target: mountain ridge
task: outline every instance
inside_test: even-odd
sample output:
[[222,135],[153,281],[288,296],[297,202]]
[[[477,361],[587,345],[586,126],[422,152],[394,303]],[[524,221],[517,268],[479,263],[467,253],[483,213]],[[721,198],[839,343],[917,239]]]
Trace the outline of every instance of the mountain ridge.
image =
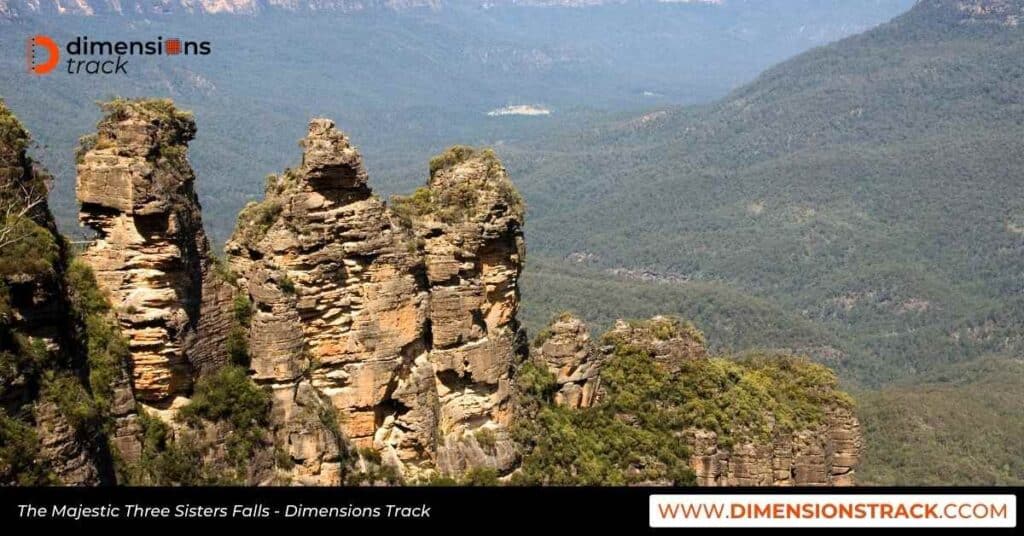
[[[36,14],[68,16],[93,16],[114,15],[135,16],[183,14],[196,15],[232,15],[249,16],[275,12],[336,13],[359,13],[379,11],[394,12],[425,10],[435,11],[454,8],[469,8],[483,10],[518,8],[549,9],[571,9],[576,10],[633,4],[659,5],[685,7],[697,9],[741,6],[752,0],[166,0],[150,3],[139,0],[122,1],[108,0],[0,0],[0,17],[15,18]],[[831,2],[834,0],[812,0],[819,2]]]
[[[1006,171],[1020,167],[1018,148],[1024,111],[1019,56],[1024,45],[1020,26],[975,23],[978,15],[962,6],[991,7],[981,19],[1003,21],[1006,10],[1020,10],[1024,2],[983,1],[979,2],[928,2],[868,32],[813,50],[778,65],[714,105],[663,111],[533,146],[544,159],[523,159],[519,174],[532,207],[532,232],[541,256],[574,256],[563,263],[570,272],[577,261],[593,269],[675,274],[676,279],[725,283],[740,291],[774,301],[848,339],[841,353],[860,381],[885,381],[941,362],[1021,347],[1012,327],[1020,320],[1020,282],[1014,278],[1020,236],[1009,231],[1022,209]],[[572,169],[588,169],[585,178]]]

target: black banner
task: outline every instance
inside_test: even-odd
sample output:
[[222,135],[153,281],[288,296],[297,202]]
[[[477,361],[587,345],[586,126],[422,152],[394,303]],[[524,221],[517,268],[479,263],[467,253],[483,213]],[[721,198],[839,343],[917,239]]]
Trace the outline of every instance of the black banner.
[[441,530],[483,534],[516,531],[547,533],[557,530],[592,531],[601,535],[612,529],[628,535],[655,531],[649,527],[649,497],[654,494],[731,494],[767,496],[793,494],[1014,494],[1020,498],[1020,488],[590,488],[532,488],[510,487],[491,488],[425,487],[289,488],[210,488],[0,488],[0,521],[3,527],[41,528],[56,525],[70,525],[82,527],[139,525],[163,528],[218,525],[247,526],[257,531],[272,526],[276,529],[317,524],[338,530],[363,529],[396,529]]

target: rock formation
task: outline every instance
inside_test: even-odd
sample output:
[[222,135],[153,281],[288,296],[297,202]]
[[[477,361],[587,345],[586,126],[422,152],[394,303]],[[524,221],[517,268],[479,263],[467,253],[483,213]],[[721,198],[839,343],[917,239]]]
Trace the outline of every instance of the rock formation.
[[[652,365],[638,367],[636,362],[614,371],[620,382],[647,382],[645,388],[654,391],[640,396],[657,395],[660,418],[680,423],[666,433],[685,442],[690,449],[689,463],[698,486],[825,486],[852,485],[863,446],[859,423],[846,396],[835,390],[835,377],[823,367],[789,356],[768,356],[734,360],[708,357],[703,334],[690,324],[662,315],[643,321],[619,321],[602,337],[599,349],[590,345],[586,327],[569,313],[556,317],[535,343],[533,358],[551,373],[555,386],[553,402],[576,410],[609,401],[616,409],[616,418],[633,424],[650,415],[635,415],[634,411],[650,412],[636,396],[644,391],[631,391],[631,385],[617,385],[611,393],[600,383],[602,371],[623,361],[639,359]],[[817,416],[795,415],[792,408],[798,405]],[[672,484],[664,479],[643,482],[650,485]]]
[[[248,336],[255,380],[275,391],[274,425],[297,466],[296,477],[314,483],[332,483],[341,478],[339,444],[341,439],[363,452],[376,451],[384,463],[408,478],[436,469],[455,474],[482,464],[507,471],[514,459],[514,450],[502,431],[509,417],[509,378],[519,339],[515,314],[518,303],[517,279],[522,261],[521,208],[508,203],[509,181],[492,155],[468,153],[433,170],[429,186],[417,195],[439,201],[398,217],[371,192],[359,154],[328,119],[311,121],[300,167],[268,179],[266,198],[245,208],[227,249],[230,265],[254,311]],[[471,433],[484,428],[501,436],[486,452]]]
[[[428,183],[412,194],[385,203],[372,193],[359,153],[329,119],[311,120],[299,166],[267,179],[265,199],[243,209],[222,266],[211,257],[185,151],[196,124],[168,101],[117,101],[107,104],[96,135],[82,140],[77,183],[81,222],[97,232],[78,259],[70,262],[45,203],[43,176],[25,155],[26,134],[0,105],[0,198],[8,215],[0,228],[0,432],[0,483],[285,484],[417,483],[440,477],[514,480],[527,465],[520,418],[543,408],[557,416],[600,415],[601,433],[629,434],[656,453],[596,455],[587,463],[611,464],[611,477],[648,485],[684,480],[691,467],[700,485],[851,485],[862,445],[858,422],[825,368],[789,358],[735,361],[708,356],[703,335],[692,325],[664,316],[636,322],[620,321],[594,345],[584,323],[561,314],[534,344],[532,364],[519,321],[519,279],[524,263],[523,203],[492,151],[455,146],[431,160]],[[515,375],[530,367],[540,396],[527,402]],[[663,414],[655,428],[641,430],[644,406],[653,402]],[[635,378],[646,383],[627,400],[614,398]],[[4,243],[12,228],[20,239]],[[616,368],[625,359],[636,369]]]
[[409,197],[393,200],[398,217],[411,223],[417,246],[422,248],[429,294],[430,356],[440,406],[437,425],[439,438],[438,467],[446,474],[460,474],[475,467],[488,467],[505,474],[515,461],[515,449],[505,430],[511,417],[511,371],[525,355],[525,336],[516,319],[519,303],[518,281],[526,252],[522,232],[524,206],[500,162],[490,150],[477,150],[457,145],[431,160],[429,183]]
[[77,197],[81,205],[79,220],[98,234],[80,256],[94,271],[102,289],[108,293],[120,325],[131,346],[132,381],[136,399],[165,404],[175,396],[189,394],[194,375],[206,367],[215,367],[227,360],[221,343],[229,307],[219,300],[230,299],[215,276],[193,185],[194,177],[186,156],[187,144],[195,134],[195,125],[189,115],[176,111],[169,101],[117,101],[105,105],[107,114],[99,124],[97,134],[82,149],[78,163]]
[[[683,430],[683,437],[692,450],[690,462],[699,486],[797,486],[848,485],[854,484],[854,471],[861,453],[861,439],[859,423],[849,407],[843,405],[837,399],[826,404],[823,418],[811,427],[789,430],[777,423],[777,416],[768,408],[763,408],[763,418],[769,426],[768,434],[744,434],[747,424],[741,421],[732,422],[731,433],[738,438],[732,446],[721,446],[717,432],[696,427]],[[618,321],[612,330],[603,338],[607,341],[627,341],[630,346],[646,352],[679,382],[698,381],[689,377],[689,369],[681,366],[688,360],[707,360],[706,342],[702,333],[689,324],[680,324],[667,317],[655,317],[648,321],[634,323]],[[610,352],[613,347],[605,346],[603,352]]]
[[688,430],[685,437],[693,450],[691,463],[700,486],[851,486],[855,484],[855,469],[862,453],[862,438],[858,419],[848,408],[833,407],[828,409],[825,421],[814,428],[774,435],[770,443],[745,442],[728,449],[720,448],[716,432],[698,429]]
[[100,439],[71,419],[66,402],[86,396],[86,383],[81,379],[89,373],[82,349],[73,336],[77,329],[64,279],[67,271],[67,255],[46,202],[48,174],[34,164],[25,151],[29,141],[28,134],[0,100],[0,431],[0,484],[37,484],[94,485],[103,482],[106,475]]
[[558,389],[554,396],[554,403],[571,408],[584,408],[592,406],[596,402],[600,381],[600,370],[603,357],[591,343],[588,329],[579,319],[569,314],[563,314],[556,318],[538,338],[533,352],[535,359],[545,366],[555,377]]
[[387,423],[408,432],[400,447],[406,460],[429,451],[433,432],[430,407],[409,397],[421,391],[425,378],[416,372],[429,350],[423,334],[428,306],[418,259],[409,252],[411,237],[392,226],[385,204],[370,191],[359,154],[329,120],[314,120],[303,143],[304,151],[301,167],[269,178],[264,201],[247,206],[240,215],[238,228],[227,246],[230,266],[253,308],[249,340],[253,378],[274,390],[273,422],[278,437],[296,464],[296,477],[309,483],[334,484],[341,479],[339,430],[356,448],[372,448],[378,431]]

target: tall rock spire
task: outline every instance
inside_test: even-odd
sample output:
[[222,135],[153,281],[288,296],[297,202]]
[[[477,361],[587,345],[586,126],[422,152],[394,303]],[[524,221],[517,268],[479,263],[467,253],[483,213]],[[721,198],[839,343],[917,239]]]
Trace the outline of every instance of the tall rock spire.
[[511,372],[526,353],[525,340],[516,317],[519,305],[518,279],[522,270],[525,251],[523,235],[524,205],[494,152],[456,145],[431,160],[429,183],[409,197],[395,199],[393,205],[400,218],[408,221],[423,252],[430,299],[431,351],[430,362],[436,381],[440,406],[438,428],[438,466],[444,474],[459,474],[473,468],[486,467],[503,474],[513,469],[516,451],[506,431],[511,418]]
[[[269,178],[264,201],[246,206],[228,248],[229,262],[254,310],[249,335],[254,379],[275,392],[275,429],[296,465],[293,476],[305,482],[328,484],[342,480],[341,453],[328,442],[359,451],[361,462],[378,459],[407,480],[436,473],[458,474],[474,467],[489,467],[505,473],[514,465],[515,451],[505,430],[510,417],[510,375],[521,344],[515,315],[518,307],[517,280],[522,260],[522,204],[493,154],[463,149],[435,160],[429,185],[412,197],[426,203],[398,201],[395,212],[371,192],[359,154],[329,119],[311,120],[300,167]],[[475,433],[483,430],[498,440],[477,442]]]
[[225,360],[220,329],[216,329],[225,314],[217,299],[225,297],[214,279],[209,247],[201,222],[199,202],[193,188],[194,176],[186,157],[187,145],[196,132],[191,115],[176,110],[169,100],[117,100],[104,105],[105,117],[100,121],[97,133],[82,146],[77,167],[77,197],[81,206],[79,220],[97,233],[81,256],[93,269],[101,287],[108,292],[118,320],[130,344],[134,392],[138,399],[153,403],[166,403],[175,395],[188,395],[194,376],[205,366],[215,366]]
[[310,124],[300,168],[269,177],[264,201],[246,206],[227,249],[231,266],[254,310],[249,336],[254,379],[273,388],[276,432],[296,464],[295,477],[308,483],[333,484],[340,480],[340,436],[357,449],[374,449],[377,430],[396,421],[406,430],[395,461],[428,462],[432,446],[433,400],[406,399],[425,381],[411,371],[427,354],[426,326],[427,296],[422,282],[422,267],[410,234],[392,225],[385,203],[371,194],[359,154],[329,119],[314,119]]

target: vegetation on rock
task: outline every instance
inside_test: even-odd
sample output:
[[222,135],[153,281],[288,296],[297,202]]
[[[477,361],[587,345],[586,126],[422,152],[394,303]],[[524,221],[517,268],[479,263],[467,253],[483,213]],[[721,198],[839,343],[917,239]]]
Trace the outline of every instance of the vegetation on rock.
[[529,484],[582,485],[622,485],[648,483],[694,484],[694,476],[689,465],[690,453],[681,438],[682,431],[694,428],[716,432],[720,446],[728,448],[741,441],[767,442],[781,432],[811,429],[824,422],[827,407],[852,407],[852,398],[838,390],[834,372],[803,357],[764,354],[733,357],[657,359],[652,353],[650,341],[684,345],[696,342],[703,346],[703,335],[689,323],[670,318],[628,322],[631,332],[610,331],[601,340],[610,353],[601,370],[603,392],[596,406],[574,410],[552,404],[552,395],[558,387],[554,375],[531,361],[519,369],[516,382],[528,417],[517,421],[514,434],[524,446],[522,470],[514,475],[514,482]]
[[270,399],[268,394],[252,382],[244,368],[236,366],[226,366],[209,375],[203,377],[197,382],[191,403],[179,410],[178,419],[198,428],[206,421],[228,423],[231,427],[232,431],[227,440],[227,448],[230,462],[243,467],[257,448],[262,447],[266,440],[266,429],[269,417]]

